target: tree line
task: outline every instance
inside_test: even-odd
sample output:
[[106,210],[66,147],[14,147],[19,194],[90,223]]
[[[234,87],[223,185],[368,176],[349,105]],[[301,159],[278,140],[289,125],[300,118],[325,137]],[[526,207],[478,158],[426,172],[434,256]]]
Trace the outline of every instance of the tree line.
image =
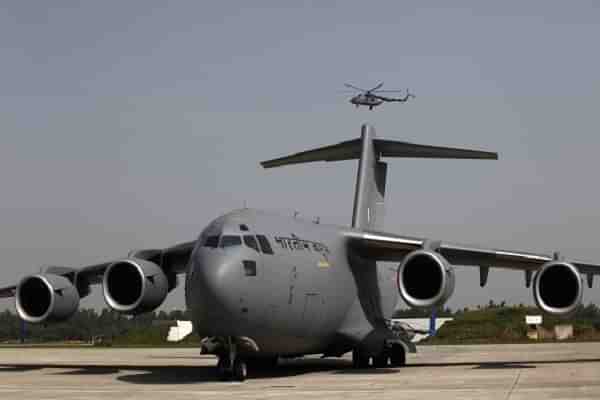
[[[72,341],[89,343],[97,339],[105,343],[122,344],[165,344],[169,327],[173,325],[176,320],[192,320],[189,312],[180,310],[151,312],[132,317],[124,315],[113,310],[106,308],[99,311],[88,308],[81,308],[70,319],[64,322],[42,325],[23,323],[16,314],[8,310],[0,313],[0,343],[12,343],[20,341],[24,330],[25,343],[56,342]],[[436,312],[436,317],[451,317],[458,318],[480,310],[502,309],[521,309],[523,313],[541,313],[537,309],[523,305],[507,306],[505,302],[496,303],[490,299],[489,304],[454,310],[446,307]],[[594,304],[581,305],[575,315],[569,318],[570,321],[591,325],[600,328],[600,308]],[[428,318],[432,315],[430,311],[415,309],[401,309],[394,313],[394,318]],[[194,335],[190,335],[187,342],[200,340]],[[554,322],[555,318],[545,318],[549,323]]]
[[8,310],[0,313],[0,343],[20,341],[23,335],[25,342],[61,342],[65,341],[84,342],[91,342],[95,340],[111,343],[126,342],[128,338],[137,337],[136,342],[151,338],[154,343],[158,338],[164,343],[169,327],[177,320],[191,320],[187,311],[175,310],[169,312],[163,311],[145,313],[134,317],[128,316],[107,308],[98,311],[94,309],[81,308],[71,318],[64,322],[45,324],[35,324],[23,323],[16,314]]

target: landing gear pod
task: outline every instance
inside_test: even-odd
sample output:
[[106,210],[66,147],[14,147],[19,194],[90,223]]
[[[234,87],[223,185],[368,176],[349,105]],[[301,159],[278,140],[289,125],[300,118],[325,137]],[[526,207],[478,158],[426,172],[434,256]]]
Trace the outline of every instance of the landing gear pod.
[[573,314],[582,301],[583,291],[583,285],[581,277],[576,267],[570,263],[558,261],[553,261],[543,265],[534,276],[533,293],[534,299],[538,307],[545,312],[555,315],[568,317]]
[[30,323],[58,322],[66,320],[77,311],[80,299],[79,293],[70,280],[63,276],[52,274],[42,274],[25,277],[17,286],[15,299],[17,312],[20,318]]
[[452,267],[444,257],[438,253],[432,251],[422,250],[417,250],[408,254],[398,269],[397,282],[399,292],[402,298],[409,306],[414,308],[429,309],[440,307],[448,300],[453,293],[455,285],[455,275]]
[[163,303],[168,291],[168,284],[167,277],[159,266],[149,261],[132,258],[115,262],[106,269],[103,280],[103,292],[106,303],[114,310],[127,314],[135,315],[154,310]]

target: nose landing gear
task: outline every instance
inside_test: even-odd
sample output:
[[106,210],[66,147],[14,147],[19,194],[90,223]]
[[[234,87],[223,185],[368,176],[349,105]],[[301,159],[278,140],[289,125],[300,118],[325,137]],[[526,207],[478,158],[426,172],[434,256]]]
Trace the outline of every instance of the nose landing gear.
[[227,339],[227,348],[219,355],[217,367],[219,375],[222,380],[233,380],[242,382],[247,378],[248,370],[246,360],[241,357],[237,354],[237,347],[235,342],[229,336]]

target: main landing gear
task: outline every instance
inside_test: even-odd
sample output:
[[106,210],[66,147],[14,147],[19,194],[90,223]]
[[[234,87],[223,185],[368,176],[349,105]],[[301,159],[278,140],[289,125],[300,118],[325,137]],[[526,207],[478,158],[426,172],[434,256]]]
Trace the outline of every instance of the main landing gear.
[[405,350],[403,346],[399,344],[394,344],[390,349],[390,365],[393,367],[401,367],[406,365],[406,354]]
[[352,359],[354,368],[361,369],[369,368],[371,366],[375,368],[384,368],[389,366],[394,367],[400,367],[406,365],[406,353],[404,347],[399,344],[395,344],[390,347],[385,348],[382,352],[373,357],[371,357],[359,349],[353,350]]

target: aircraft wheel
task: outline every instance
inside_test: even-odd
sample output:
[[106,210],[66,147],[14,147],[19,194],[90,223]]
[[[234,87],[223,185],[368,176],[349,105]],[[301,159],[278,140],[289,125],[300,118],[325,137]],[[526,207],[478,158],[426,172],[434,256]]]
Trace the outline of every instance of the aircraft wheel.
[[400,345],[394,345],[391,350],[390,354],[390,358],[391,366],[394,367],[400,367],[405,365],[406,363],[406,354],[404,348]]
[[217,365],[217,369],[218,373],[220,379],[225,381],[229,379],[231,375],[231,369],[227,367],[229,363],[227,357],[219,357]]
[[233,366],[233,378],[238,381],[243,382],[247,377],[248,370],[247,369],[247,365],[245,361],[241,359],[236,359]]
[[352,359],[354,368],[361,369],[368,368],[369,366],[369,357],[364,354],[364,353],[357,349],[354,349],[352,355]]
[[388,362],[389,358],[388,354],[385,351],[380,354],[374,357],[373,358],[373,366],[376,368],[384,368],[388,366]]

